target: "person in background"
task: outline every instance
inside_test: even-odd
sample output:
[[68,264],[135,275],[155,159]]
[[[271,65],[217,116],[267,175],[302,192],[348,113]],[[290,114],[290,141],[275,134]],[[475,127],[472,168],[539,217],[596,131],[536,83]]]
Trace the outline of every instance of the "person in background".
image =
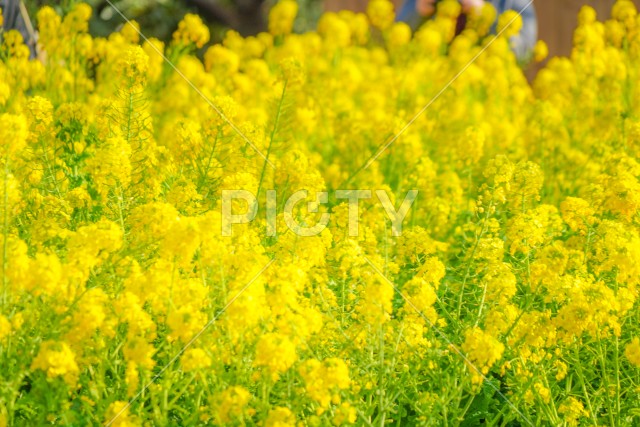
[[31,53],[31,58],[36,58],[36,34],[28,15],[26,7],[21,0],[0,0],[0,9],[2,12],[2,31],[16,30],[20,32],[26,44],[29,48]]
[[[498,16],[508,10],[513,10],[521,14],[523,26],[519,34],[515,36],[511,39],[511,45],[514,52],[519,61],[524,62],[528,60],[537,41],[538,32],[536,12],[533,3],[529,4],[530,0],[489,0],[485,2],[492,3],[497,12]],[[436,11],[436,4],[439,0],[406,0],[403,4],[398,15],[398,20],[405,22],[415,29],[426,19],[432,16]],[[474,8],[481,8],[486,0],[460,0],[462,7],[462,14],[458,21],[457,33],[461,31],[466,21],[466,15],[472,12]],[[494,22],[493,31],[495,32],[496,25]]]

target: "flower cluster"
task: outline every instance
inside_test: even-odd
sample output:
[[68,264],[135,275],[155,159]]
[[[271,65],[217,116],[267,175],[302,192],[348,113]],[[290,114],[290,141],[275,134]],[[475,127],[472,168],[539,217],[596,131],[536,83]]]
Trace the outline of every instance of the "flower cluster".
[[[453,0],[439,2],[437,15],[413,34],[405,24],[395,22],[391,1],[371,0],[365,15],[346,11],[322,15],[317,30],[297,35],[293,30],[298,7],[294,0],[282,0],[270,11],[269,31],[247,38],[229,30],[221,44],[208,45],[210,32],[197,15],[186,15],[169,43],[141,37],[134,21],[107,37],[94,37],[88,32],[89,6],[68,1],[64,15],[45,5],[36,15],[43,61],[32,61],[18,31],[0,32],[0,425],[260,425],[264,426],[377,425],[613,425],[638,423],[640,235],[640,18],[631,0],[618,0],[605,23],[587,6],[581,10],[570,57],[551,59],[530,84],[510,51],[509,40],[521,23],[512,12],[497,19],[498,36],[489,34],[497,15],[490,5],[470,16],[465,31],[454,36],[460,5]],[[300,189],[310,196],[346,189],[384,190],[395,207],[410,190],[419,191],[398,236],[384,208],[374,199],[360,199],[358,209],[341,199],[285,211],[285,200]],[[247,190],[256,196],[259,214],[252,222],[233,224],[231,236],[223,235],[223,190]],[[285,227],[290,219],[309,224],[330,211],[329,226],[316,236],[302,237]],[[239,215],[248,208],[240,199],[230,207]],[[357,236],[347,226],[355,214],[359,222]],[[547,47],[540,42],[534,56],[544,59]],[[270,233],[266,224],[277,224],[278,233]]]

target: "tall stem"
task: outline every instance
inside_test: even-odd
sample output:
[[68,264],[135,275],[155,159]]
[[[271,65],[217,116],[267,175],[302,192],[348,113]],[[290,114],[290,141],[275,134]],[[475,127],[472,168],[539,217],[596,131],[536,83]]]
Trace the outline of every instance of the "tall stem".
[[279,101],[276,115],[273,127],[271,132],[264,163],[262,168],[258,187],[257,191],[256,198],[259,199],[260,193],[263,183],[265,175],[266,168],[275,137],[279,124],[286,91],[287,84],[287,80],[285,80],[283,86],[281,96]]

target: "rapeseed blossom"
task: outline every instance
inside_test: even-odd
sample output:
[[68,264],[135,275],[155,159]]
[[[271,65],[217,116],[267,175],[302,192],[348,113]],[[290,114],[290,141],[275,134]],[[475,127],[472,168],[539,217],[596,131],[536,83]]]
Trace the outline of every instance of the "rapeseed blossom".
[[[64,15],[45,5],[36,15],[44,61],[29,61],[29,52],[17,31],[0,34],[0,425],[265,425],[442,425],[444,419],[470,424],[609,425],[638,422],[640,239],[640,18],[632,1],[618,0],[605,23],[587,5],[580,10],[571,56],[551,59],[529,84],[508,45],[521,22],[512,12],[498,18],[489,4],[469,17],[466,30],[454,36],[460,5],[454,0],[439,2],[438,14],[413,34],[405,24],[395,23],[391,1],[371,0],[366,13],[325,13],[314,32],[294,33],[298,2],[281,0],[271,9],[269,31],[248,38],[229,30],[220,44],[209,45],[210,31],[197,15],[186,15],[168,43],[140,37],[138,23],[130,22],[106,38],[89,34],[90,6],[81,3],[63,6]],[[257,196],[258,213],[252,221],[234,225],[226,236],[223,190],[244,190]],[[384,190],[396,208],[410,189],[419,191],[398,237],[374,190]],[[317,196],[345,188],[371,190],[374,197],[361,199],[355,216],[348,201],[336,197],[321,204]],[[325,213],[331,216],[323,232],[307,238],[288,229],[287,223],[313,224]],[[305,189],[309,200],[286,211],[287,198]],[[533,52],[539,62],[549,54],[541,42]],[[235,199],[231,210],[239,215],[249,204]],[[497,18],[500,37],[488,35]],[[349,232],[352,219],[358,219],[358,233]]]
[[186,45],[193,44],[199,48],[203,47],[210,39],[210,35],[208,27],[206,27],[198,15],[190,14],[186,14],[182,21],[179,23],[178,28],[173,35],[173,39],[174,43]]
[[276,36],[290,34],[293,28],[294,20],[298,11],[298,3],[293,0],[281,0],[272,8],[269,14],[269,29],[270,33]]
[[50,340],[42,344],[36,357],[31,364],[31,369],[45,371],[48,377],[63,377],[65,381],[70,385],[74,385],[77,379],[79,369],[75,359],[75,355],[66,343],[62,342],[57,342]]

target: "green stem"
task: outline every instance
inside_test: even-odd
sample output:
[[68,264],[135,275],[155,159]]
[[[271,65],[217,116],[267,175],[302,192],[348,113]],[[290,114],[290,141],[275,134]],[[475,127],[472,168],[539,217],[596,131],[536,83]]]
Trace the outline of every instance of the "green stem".
[[8,192],[8,173],[9,175],[8,164],[9,161],[7,153],[4,163],[4,189],[3,212],[3,242],[2,265],[3,290],[2,294],[3,306],[3,312],[7,303],[8,280],[6,273],[8,262],[7,258],[8,246],[8,211],[9,207]]
[[287,80],[285,80],[283,86],[273,127],[271,132],[264,163],[262,168],[258,187],[257,191],[256,198],[259,199],[260,193],[263,183],[265,176],[266,168],[275,137],[279,124],[286,91],[287,84]]

